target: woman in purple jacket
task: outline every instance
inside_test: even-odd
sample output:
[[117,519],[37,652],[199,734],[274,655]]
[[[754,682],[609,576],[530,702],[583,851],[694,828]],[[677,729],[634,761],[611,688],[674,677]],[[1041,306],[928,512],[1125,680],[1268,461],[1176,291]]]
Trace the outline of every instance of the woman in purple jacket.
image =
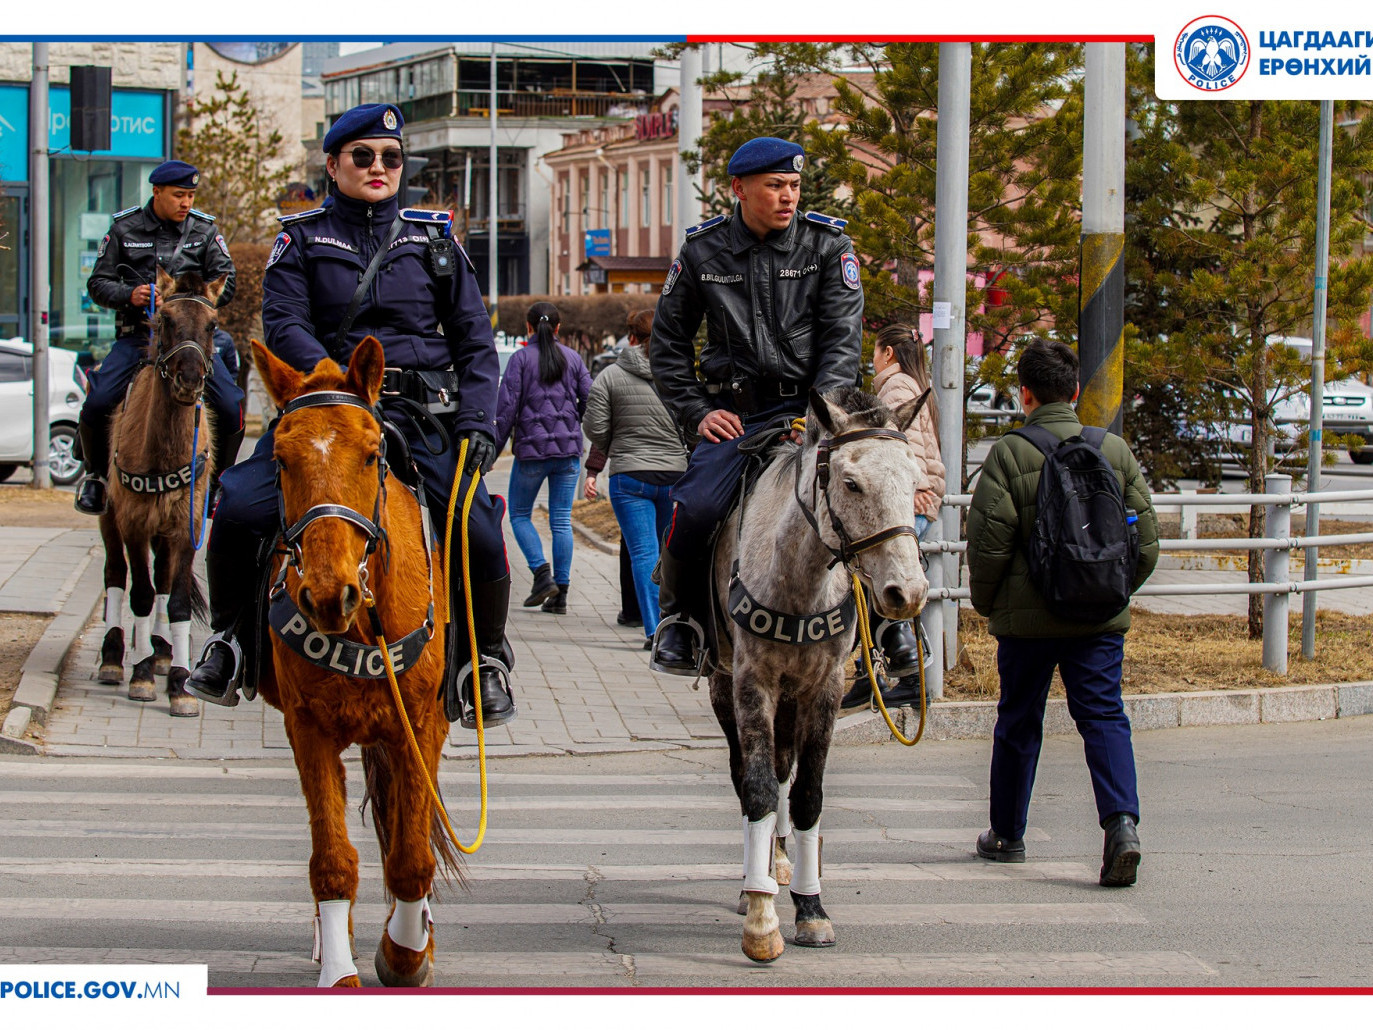
[[[498,449],[513,434],[514,459],[509,485],[510,524],[535,581],[524,603],[525,608],[541,605],[543,611],[565,614],[573,546],[571,514],[583,444],[581,421],[592,380],[579,354],[556,341],[560,317],[555,305],[541,301],[530,308],[526,320],[530,342],[511,357],[500,385],[496,429]],[[552,570],[544,557],[541,540],[530,519],[535,499],[545,479],[548,483],[548,504],[552,546]]]

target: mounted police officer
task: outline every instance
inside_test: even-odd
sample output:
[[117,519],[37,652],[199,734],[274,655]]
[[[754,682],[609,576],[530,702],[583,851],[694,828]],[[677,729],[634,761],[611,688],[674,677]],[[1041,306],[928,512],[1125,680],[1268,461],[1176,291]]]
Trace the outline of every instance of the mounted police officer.
[[[320,209],[286,217],[269,257],[263,283],[263,321],[267,345],[279,357],[306,372],[327,356],[345,365],[357,343],[370,334],[381,341],[388,366],[381,400],[384,417],[398,426],[419,470],[434,526],[444,525],[451,492],[476,471],[488,471],[495,457],[494,429],[499,369],[490,320],[470,260],[452,238],[448,213],[398,208],[397,198],[404,164],[400,109],[386,103],[352,108],[337,119],[323,141],[332,200]],[[251,456],[227,474],[206,557],[213,635],[186,688],[211,703],[234,706],[241,668],[252,670],[260,622],[258,586],[241,569],[279,529],[273,458],[273,430],[268,430]],[[503,501],[489,497],[483,485],[477,490],[469,519],[473,623],[481,656],[479,701],[473,701],[470,678],[462,684],[462,724],[475,726],[475,703],[481,703],[484,725],[504,723],[516,715],[515,705],[494,663],[509,667],[513,658],[504,637],[510,585],[502,531]],[[461,569],[450,561],[453,637],[466,642]],[[450,646],[450,671],[461,665],[464,648]],[[456,469],[458,444],[468,442],[465,468]],[[393,468],[401,473],[409,463],[392,451]]]
[[[843,221],[812,212],[798,214],[803,147],[778,138],[760,136],[739,147],[726,166],[737,203],[732,214],[717,216],[691,229],[667,275],[654,319],[651,364],[661,399],[678,420],[686,438],[699,437],[685,473],[672,488],[673,517],[661,555],[660,624],[650,665],[656,671],[695,676],[703,643],[700,625],[709,604],[710,540],[736,500],[747,457],[739,446],[760,432],[776,432],[779,418],[805,415],[810,387],[823,393],[859,380],[863,299],[857,260]],[[907,624],[887,631],[884,645],[890,668],[917,668],[915,642]],[[708,340],[700,352],[698,377],[694,339],[704,318]]]
[[[86,288],[94,302],[116,311],[117,340],[98,369],[89,373],[89,390],[80,416],[79,431],[86,473],[75,500],[76,510],[96,516],[105,511],[109,459],[109,421],[136,372],[147,357],[149,303],[161,304],[153,289],[159,265],[172,277],[195,271],[207,282],[228,275],[217,305],[223,307],[235,294],[235,270],[226,241],[214,226],[215,218],[191,207],[200,176],[196,167],[180,161],[165,161],[151,172],[152,196],[147,204],[118,212],[98,248],[96,262]],[[243,437],[242,392],[218,355],[206,383],[206,399],[215,419],[214,470],[218,475],[233,464]]]

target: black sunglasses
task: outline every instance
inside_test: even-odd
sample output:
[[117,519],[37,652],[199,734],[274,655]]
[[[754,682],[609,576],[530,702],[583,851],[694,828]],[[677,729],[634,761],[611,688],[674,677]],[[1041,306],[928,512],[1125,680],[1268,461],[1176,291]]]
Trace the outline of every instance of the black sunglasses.
[[[376,157],[376,153],[372,148],[364,146],[357,146],[351,150],[351,157],[356,169],[366,169],[371,167]],[[391,170],[400,169],[404,163],[404,156],[402,150],[398,148],[386,148],[380,155],[384,168]]]

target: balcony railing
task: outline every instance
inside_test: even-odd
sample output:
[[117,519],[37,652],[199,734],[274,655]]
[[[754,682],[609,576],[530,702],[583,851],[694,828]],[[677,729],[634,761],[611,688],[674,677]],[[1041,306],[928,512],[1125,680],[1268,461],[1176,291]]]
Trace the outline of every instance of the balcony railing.
[[[640,95],[584,92],[556,89],[549,92],[497,91],[498,115],[526,118],[633,116],[645,109],[649,98]],[[456,113],[460,116],[488,117],[490,104],[490,92],[485,90],[458,91]]]

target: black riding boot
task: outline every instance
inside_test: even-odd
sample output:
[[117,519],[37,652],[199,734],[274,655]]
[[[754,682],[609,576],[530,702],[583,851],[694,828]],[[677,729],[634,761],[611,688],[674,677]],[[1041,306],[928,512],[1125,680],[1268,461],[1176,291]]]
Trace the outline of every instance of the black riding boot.
[[[508,575],[498,581],[472,583],[473,619],[478,651],[481,657],[499,662],[508,670],[514,667],[514,654],[505,637],[511,581]],[[508,681],[495,667],[483,661],[479,673],[479,689],[483,728],[503,724],[516,718],[517,710]],[[469,676],[462,684],[462,706],[461,725],[470,729],[476,729],[476,719],[471,697],[471,680]],[[453,612],[453,624],[456,628],[464,626],[465,612]],[[468,647],[460,639],[458,655],[464,654]],[[462,603],[460,589],[453,603]]]
[[85,476],[78,490],[74,503],[75,510],[85,514],[99,516],[105,512],[107,505],[106,483],[109,465],[109,450],[108,423],[101,428],[83,416],[79,422],[78,431],[85,467]]
[[206,558],[206,570],[209,590],[210,626],[213,633],[206,643],[199,662],[185,683],[187,692],[209,703],[230,707],[238,705],[240,687],[250,700],[255,694],[254,676],[259,608],[257,593],[260,586],[257,574],[244,572],[244,556],[231,551],[226,553],[208,552]]
[[657,672],[696,677],[700,667],[701,650],[705,645],[699,619],[704,616],[708,593],[708,573],[704,570],[705,562],[693,563],[678,561],[664,546],[660,555],[660,621],[655,634],[649,668]]

